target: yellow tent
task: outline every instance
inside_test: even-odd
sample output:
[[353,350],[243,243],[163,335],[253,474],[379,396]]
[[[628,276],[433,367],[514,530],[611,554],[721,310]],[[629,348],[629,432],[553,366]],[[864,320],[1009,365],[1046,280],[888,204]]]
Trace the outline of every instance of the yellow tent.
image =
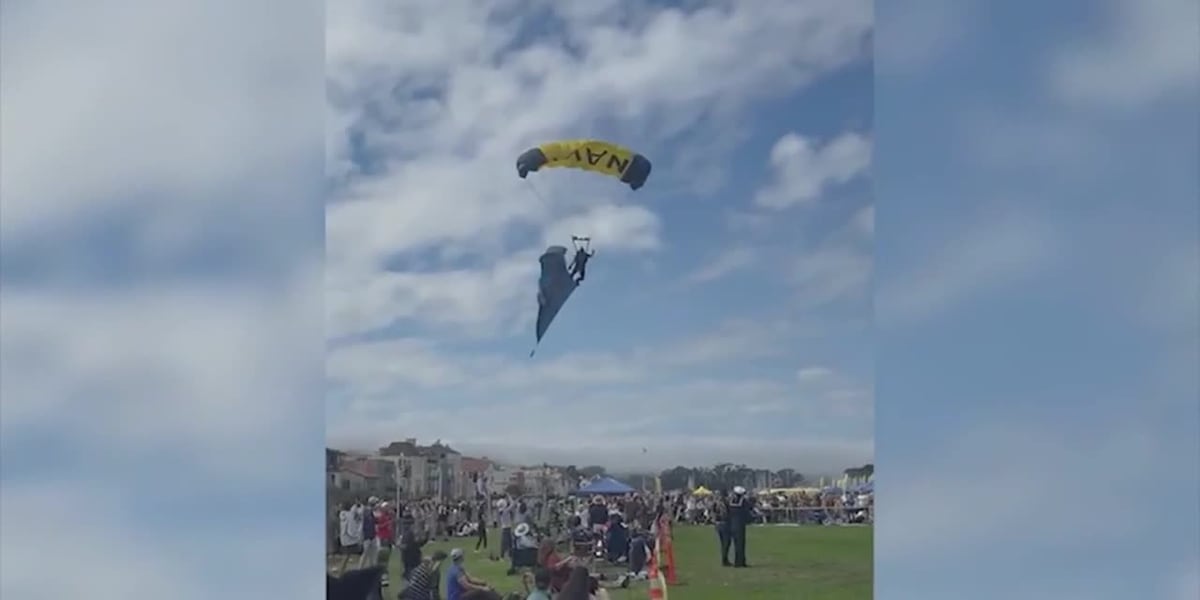
[[693,490],[692,494],[696,496],[708,496],[713,493],[704,486],[700,486]]

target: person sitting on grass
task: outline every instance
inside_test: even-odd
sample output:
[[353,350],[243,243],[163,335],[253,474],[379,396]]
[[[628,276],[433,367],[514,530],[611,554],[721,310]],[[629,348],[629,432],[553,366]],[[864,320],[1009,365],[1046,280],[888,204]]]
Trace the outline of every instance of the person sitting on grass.
[[573,556],[562,557],[557,554],[553,540],[547,539],[541,543],[538,552],[538,562],[539,570],[545,571],[550,579],[550,591],[555,592],[560,592],[567,580],[576,561]]
[[530,577],[533,581],[535,589],[529,590],[528,585],[528,580],[525,582],[527,593],[525,600],[552,600],[551,581],[551,574],[544,569],[538,568]]
[[590,556],[594,546],[594,537],[591,530],[582,524],[582,519],[576,515],[572,515],[568,521],[568,529],[567,538],[570,542],[572,550],[572,555],[581,558],[586,558]]
[[557,595],[554,600],[609,600],[609,596],[606,590],[600,586],[599,581],[591,576],[587,568],[582,566],[575,566],[572,571],[567,583],[562,592]]
[[468,573],[463,565],[464,559],[464,552],[458,548],[450,550],[449,556],[451,563],[446,575],[446,600],[503,600],[501,595],[485,581],[473,578]]

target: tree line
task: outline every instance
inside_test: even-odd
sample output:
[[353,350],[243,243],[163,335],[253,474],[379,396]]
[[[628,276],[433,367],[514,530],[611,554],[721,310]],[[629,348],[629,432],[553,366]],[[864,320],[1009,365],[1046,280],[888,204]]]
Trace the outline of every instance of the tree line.
[[[776,470],[756,469],[744,464],[719,463],[710,467],[704,466],[696,467],[676,466],[657,473],[664,490],[687,489],[689,485],[702,486],[715,490],[727,490],[735,486],[755,487],[764,482],[770,487],[796,487],[816,485],[819,477],[808,478],[796,469],[788,468]],[[573,465],[563,468],[564,474],[571,478],[589,478],[597,476],[610,476],[609,472],[602,466],[592,465],[579,468]],[[631,473],[622,475],[611,475],[639,488],[652,488],[655,474]],[[856,479],[871,477],[874,471],[873,463],[844,469],[841,474]]]

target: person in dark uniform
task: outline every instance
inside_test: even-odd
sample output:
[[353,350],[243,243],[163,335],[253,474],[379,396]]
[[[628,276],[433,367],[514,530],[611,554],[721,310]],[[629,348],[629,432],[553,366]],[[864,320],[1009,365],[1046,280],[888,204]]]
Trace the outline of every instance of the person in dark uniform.
[[752,501],[747,497],[745,488],[736,485],[728,502],[727,511],[730,532],[734,549],[734,558],[733,567],[738,568],[744,568],[748,567],[746,559],[746,528],[753,518],[752,511]]
[[596,531],[598,526],[607,526],[609,518],[609,511],[601,496],[597,495],[593,497],[592,502],[587,511],[589,527]]
[[449,541],[451,531],[449,525],[450,510],[448,506],[444,504],[439,504],[436,517],[437,523],[437,531],[433,537],[442,537],[444,541]]
[[732,540],[726,500],[722,495],[717,498],[718,502],[714,505],[714,525],[718,536],[720,547],[721,565],[726,567],[731,566],[728,556]]
[[587,263],[590,258],[594,256],[594,252],[590,252],[585,248],[578,248],[574,256],[569,270],[570,274],[574,276],[576,283],[581,283],[585,279]]
[[400,539],[400,548],[401,560],[403,568],[402,577],[406,582],[412,573],[421,563],[422,559],[422,549],[428,540],[417,536],[414,528],[410,524],[402,532]]

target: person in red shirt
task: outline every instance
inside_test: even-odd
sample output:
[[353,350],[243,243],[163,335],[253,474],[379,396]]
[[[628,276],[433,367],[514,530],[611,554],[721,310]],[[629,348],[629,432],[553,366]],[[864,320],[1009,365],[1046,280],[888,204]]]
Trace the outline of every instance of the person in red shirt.
[[553,539],[544,539],[539,546],[538,555],[538,565],[550,574],[551,582],[551,591],[556,593],[561,591],[570,575],[572,567],[577,563],[573,556],[561,557],[556,554]]
[[385,502],[380,504],[375,516],[376,530],[376,535],[380,545],[379,560],[378,564],[384,567],[384,585],[387,585],[387,572],[390,562],[390,558],[395,536],[395,516],[394,509],[391,503]]

